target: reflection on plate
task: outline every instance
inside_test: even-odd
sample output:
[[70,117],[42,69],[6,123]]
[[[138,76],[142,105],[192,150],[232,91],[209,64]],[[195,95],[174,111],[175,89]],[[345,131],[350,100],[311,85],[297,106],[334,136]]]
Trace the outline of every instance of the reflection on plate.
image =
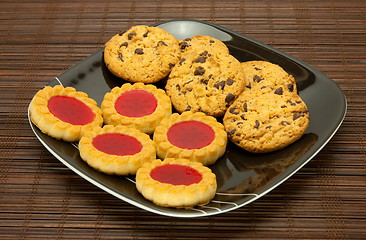
[[[208,205],[189,209],[177,209],[160,207],[145,199],[137,191],[134,182],[134,177],[122,177],[105,175],[89,167],[79,156],[77,145],[59,141],[45,135],[30,122],[33,131],[44,146],[58,159],[73,171],[93,184],[113,195],[133,205],[158,214],[177,217],[197,217],[218,214],[236,209],[249,203],[264,195],[276,187],[300,169],[320,151],[335,133],[343,121],[346,111],[346,101],[344,95],[340,89],[333,81],[317,70],[305,63],[255,40],[249,38],[243,35],[214,24],[200,21],[188,20],[174,20],[153,25],[167,30],[178,39],[188,38],[198,34],[212,36],[226,43],[230,50],[230,53],[240,61],[257,60],[265,60],[279,65],[296,78],[300,95],[307,105],[310,113],[310,124],[306,133],[301,139],[282,150],[266,154],[250,154],[232,144],[228,145],[226,154],[210,167],[217,176],[218,188],[216,196]],[[103,48],[94,54],[78,63],[54,79],[48,85],[52,86],[58,84],[75,87],[77,90],[86,92],[100,104],[103,99],[105,93],[115,86],[121,86],[125,81],[114,76],[107,69],[103,60]],[[155,84],[159,87],[164,87],[164,81]]]

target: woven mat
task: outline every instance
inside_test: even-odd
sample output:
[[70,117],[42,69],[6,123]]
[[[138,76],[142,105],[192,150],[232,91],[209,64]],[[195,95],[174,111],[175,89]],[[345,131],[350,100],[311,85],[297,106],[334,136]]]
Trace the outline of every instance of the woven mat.
[[[267,0],[214,1],[161,0],[151,1],[84,0],[49,1],[1,1],[0,39],[0,197],[0,239],[220,239],[366,239],[366,156],[365,152],[366,108],[366,2],[362,0],[339,1]],[[165,217],[150,213],[130,205],[108,194],[81,178],[63,165],[44,148],[30,129],[26,113],[30,98],[45,84],[78,61],[95,52],[113,35],[137,24],[149,24],[179,18],[197,19],[216,23],[268,44],[313,65],[338,83],[346,95],[348,102],[347,116],[337,133],[321,152],[300,171],[270,193],[249,205],[228,213],[202,218],[185,219]]]

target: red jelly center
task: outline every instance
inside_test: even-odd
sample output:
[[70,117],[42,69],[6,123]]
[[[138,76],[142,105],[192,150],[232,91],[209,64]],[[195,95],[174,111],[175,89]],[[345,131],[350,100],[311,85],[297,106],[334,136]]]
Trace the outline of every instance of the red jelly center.
[[178,147],[186,149],[199,149],[208,145],[214,140],[215,134],[212,128],[206,124],[201,122],[191,120],[193,121],[186,121],[177,123],[170,127],[167,133],[168,139],[170,143]]
[[157,101],[154,95],[144,90],[134,89],[124,93],[119,97],[115,103],[115,108],[118,113],[124,116],[131,117],[141,117],[146,116],[152,114],[155,110],[157,106]]
[[93,121],[95,117],[95,115],[92,111],[86,104],[79,100],[73,97],[63,96],[54,96],[49,99],[48,104],[48,108],[53,115],[63,121],[75,125],[85,125]]
[[105,153],[112,155],[117,155],[122,156],[129,155],[133,155],[140,152],[142,149],[142,144],[135,138],[127,135],[116,133],[106,133],[108,134],[103,134],[99,135],[94,138],[92,143],[95,148]]
[[155,168],[151,171],[150,175],[153,179],[162,183],[166,183],[174,185],[189,185],[200,182],[202,179],[202,175],[195,169],[191,167],[183,165],[173,164],[167,164]]

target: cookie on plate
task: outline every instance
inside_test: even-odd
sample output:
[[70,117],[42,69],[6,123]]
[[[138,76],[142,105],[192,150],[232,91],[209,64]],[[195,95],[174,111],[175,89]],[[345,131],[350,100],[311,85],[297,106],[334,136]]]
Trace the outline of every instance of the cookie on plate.
[[245,74],[245,78],[247,82],[247,89],[258,85],[262,87],[267,86],[272,86],[274,87],[279,86],[285,87],[291,92],[297,92],[296,86],[296,82],[293,76],[287,73],[283,68],[276,64],[265,61],[249,61],[240,63]]
[[172,114],[168,119],[164,119],[156,129],[153,138],[156,144],[157,152],[158,157],[162,159],[169,158],[183,158],[202,163],[204,165],[208,165],[212,164],[225,153],[227,142],[227,135],[222,124],[218,122],[215,118],[199,112],[195,113],[188,111],[180,115],[177,113]]
[[229,54],[229,50],[227,46],[221,41],[217,39],[210,36],[195,35],[194,37],[183,39],[185,40],[179,40],[179,44],[181,52],[184,56],[185,53],[192,52],[200,53],[204,51],[212,52],[213,51],[220,52],[224,54]]
[[150,84],[137,83],[133,84],[127,83],[119,87],[115,87],[109,92],[105,94],[101,107],[105,124],[118,125],[123,125],[136,128],[141,131],[148,134],[152,134],[156,128],[164,118],[168,118],[172,113],[172,107],[170,99],[166,94],[164,90],[158,88]]
[[141,25],[131,27],[126,33],[114,35],[105,45],[104,54],[104,60],[108,69],[115,75],[128,81],[133,82],[153,83],[158,81],[167,76],[170,72],[172,68],[179,60],[180,50],[178,40],[174,38],[175,37],[163,29],[156,27],[152,27]]
[[294,142],[300,138],[305,132],[309,123],[309,113],[307,107],[300,97],[300,96],[294,93],[287,91],[287,89],[282,87],[275,88],[271,87],[261,88],[256,87],[243,92],[228,109],[224,117],[223,122],[229,138],[233,142],[240,147],[250,152],[259,153],[269,152],[281,149]]
[[152,161],[156,159],[156,152],[154,143],[147,134],[143,133],[136,129],[120,125],[118,126],[106,125],[102,128],[98,127],[92,129],[84,134],[79,143],[79,149],[81,158],[90,166],[97,170],[107,174],[124,175],[135,174],[136,172],[144,163]]
[[86,93],[79,91],[71,87],[64,87],[60,85],[57,85],[53,87],[47,86],[36,93],[29,106],[30,119],[42,132],[54,138],[59,139],[69,142],[79,141],[84,132],[91,128],[102,126],[103,120],[101,110],[97,105],[96,101],[88,97]]
[[147,199],[160,206],[180,208],[187,208],[199,205],[206,205],[215,196],[217,187],[216,178],[215,174],[208,168],[197,162],[193,162],[186,159],[180,159],[168,158],[163,161],[159,160],[155,160],[149,163],[144,164],[137,172],[136,177],[136,186],[138,191]]
[[219,117],[223,115],[228,107],[244,89],[246,84],[241,66],[239,61],[231,55],[212,50],[211,52],[205,51],[197,53],[192,52],[182,55],[181,59],[172,70],[167,81],[166,90],[171,99],[173,105],[177,111],[181,113],[185,111],[202,112],[210,116]]

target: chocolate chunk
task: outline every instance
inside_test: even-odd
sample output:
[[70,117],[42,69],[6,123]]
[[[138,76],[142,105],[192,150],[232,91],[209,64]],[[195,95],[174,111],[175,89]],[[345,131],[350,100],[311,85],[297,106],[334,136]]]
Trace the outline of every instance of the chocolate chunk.
[[229,104],[233,102],[235,99],[235,95],[234,95],[231,93],[229,93],[225,98],[225,102]]
[[159,40],[158,45],[160,44],[164,46],[168,46],[164,41],[160,41]]
[[297,112],[293,114],[293,120],[295,120],[301,117],[305,117],[303,116],[305,115],[298,112]]
[[190,46],[191,45],[184,41],[182,42],[180,42],[179,45],[181,50],[185,50],[186,48]]
[[309,111],[308,110],[304,110],[304,111],[301,112],[303,113],[309,113]]
[[272,127],[273,126],[269,125],[264,128],[266,129],[271,129]]
[[238,122],[237,125],[245,124],[243,122]]
[[211,73],[208,77],[209,79],[212,78],[213,75]]
[[283,94],[283,90],[281,86],[280,88],[276,89],[274,93],[278,95],[282,95]]
[[191,110],[191,106],[187,106],[186,110],[184,111],[190,111]]
[[140,55],[144,54],[143,49],[141,48],[136,48],[135,51],[135,53]]
[[170,63],[169,64],[169,68],[172,69],[175,65],[176,64]]
[[190,92],[194,89],[190,88],[185,89],[189,92]]
[[248,110],[247,106],[247,102],[246,101],[243,105],[244,112],[247,112]]
[[133,36],[136,36],[137,34],[133,32],[132,32],[128,34],[128,40],[131,40]]
[[240,116],[242,120],[248,120],[245,118],[245,114],[243,114]]
[[233,129],[227,132],[229,136],[230,135],[233,135],[235,133],[236,129]]
[[253,81],[258,83],[263,80],[265,79],[257,75],[254,75],[253,77]]
[[176,84],[176,87],[178,91],[181,91],[181,88],[179,84]]
[[257,121],[256,119],[254,128],[258,129],[260,125],[260,124],[258,120]]
[[235,106],[229,109],[230,114],[231,113],[237,115],[240,113],[235,111],[237,108],[237,106]]
[[302,103],[302,101],[298,100],[294,102],[298,103],[296,104]]
[[185,38],[187,39],[183,39],[186,41],[191,41],[191,38]]
[[233,79],[229,78],[228,78],[226,82],[227,85],[231,86],[235,81]]
[[241,133],[236,133],[238,134],[234,134],[237,136],[241,136]]
[[281,108],[287,108],[287,106],[285,105],[281,105]]
[[258,71],[261,70],[260,68],[256,67],[253,68]]
[[205,51],[199,54],[201,56],[208,56],[208,51]]
[[147,37],[149,32],[148,30],[147,32],[143,34],[143,37]]
[[180,66],[181,64],[182,66],[182,63],[187,59],[183,58],[179,61]]
[[122,54],[123,53],[118,52],[118,59],[120,59],[123,63],[124,61]]
[[213,85],[213,87],[217,88],[218,89],[222,88],[221,89],[223,90],[225,86],[226,81],[225,83],[225,81],[220,81],[222,82],[219,82]]
[[294,89],[294,85],[292,84],[287,84],[287,87],[290,92],[293,92]]
[[211,43],[212,43],[216,42],[213,40],[208,41]]
[[208,84],[209,80],[200,80],[200,83],[206,85]]
[[205,72],[204,68],[200,66],[199,68],[198,66],[194,72],[194,75],[203,75]]
[[129,46],[128,45],[128,44],[129,43],[125,42],[121,44],[120,47],[124,46],[125,47]]
[[246,88],[251,89],[251,85],[250,82],[247,86],[246,84]]
[[205,63],[206,62],[206,58],[201,56],[197,58],[194,62],[199,63]]
[[290,123],[286,121],[281,121],[281,125],[285,126],[286,125],[290,125]]
[[285,101],[291,105],[291,106],[295,106],[296,104],[297,103],[290,101],[292,100],[289,100]]

